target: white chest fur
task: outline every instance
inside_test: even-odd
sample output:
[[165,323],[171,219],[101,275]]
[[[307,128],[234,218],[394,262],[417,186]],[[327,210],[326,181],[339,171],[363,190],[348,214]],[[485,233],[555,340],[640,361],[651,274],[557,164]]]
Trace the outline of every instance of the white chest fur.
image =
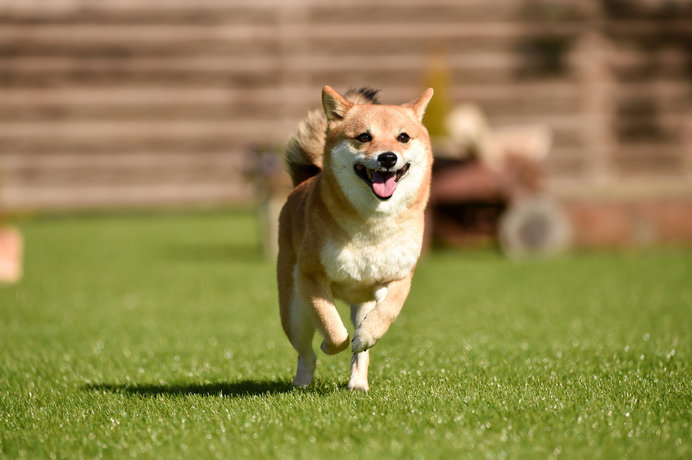
[[385,225],[381,223],[378,225],[370,226],[353,233],[350,238],[342,240],[329,240],[321,250],[321,260],[327,276],[335,283],[366,285],[371,286],[402,278],[409,274],[419,258],[422,246],[422,236],[417,228],[402,228],[398,225]]

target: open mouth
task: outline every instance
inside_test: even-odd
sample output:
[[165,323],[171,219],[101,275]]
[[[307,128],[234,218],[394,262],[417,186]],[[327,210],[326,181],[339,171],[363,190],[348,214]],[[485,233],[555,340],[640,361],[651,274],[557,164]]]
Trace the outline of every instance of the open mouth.
[[381,200],[388,200],[394,193],[397,187],[398,182],[406,173],[409,169],[411,163],[406,163],[403,167],[396,171],[370,169],[361,164],[354,165],[355,173],[369,185],[375,196]]

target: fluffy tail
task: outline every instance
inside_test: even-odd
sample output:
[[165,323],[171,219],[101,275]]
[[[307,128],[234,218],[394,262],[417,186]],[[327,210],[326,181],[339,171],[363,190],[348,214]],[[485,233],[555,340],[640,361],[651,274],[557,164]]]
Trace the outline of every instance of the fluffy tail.
[[[301,121],[289,140],[286,151],[286,160],[287,168],[292,180],[294,187],[313,176],[317,175],[322,170],[322,158],[324,153],[327,124],[327,119],[322,109],[316,109],[309,112],[305,118]],[[365,87],[350,90],[343,96],[349,101],[356,104],[379,104],[377,97],[377,90]]]

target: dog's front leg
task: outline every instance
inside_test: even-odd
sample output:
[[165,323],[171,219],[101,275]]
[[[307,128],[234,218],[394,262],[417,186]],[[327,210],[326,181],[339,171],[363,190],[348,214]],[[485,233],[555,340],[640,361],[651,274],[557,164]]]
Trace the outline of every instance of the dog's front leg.
[[[359,353],[353,353],[351,361],[351,372],[348,387],[349,390],[355,390],[368,391],[369,387],[368,381],[369,351],[366,350]],[[351,320],[356,330],[357,330],[369,312],[375,307],[376,303],[375,301],[351,305]]]
[[313,319],[315,326],[324,338],[321,348],[326,354],[335,354],[347,349],[349,342],[348,332],[343,323],[339,315],[334,302],[329,282],[325,278],[314,277],[307,274],[299,274],[296,281],[299,295],[310,308],[313,315]]
[[376,303],[375,307],[369,312],[361,323],[356,327],[352,344],[352,352],[358,353],[371,348],[386,332],[394,321],[398,316],[409,293],[412,276],[412,271],[408,276],[402,279],[393,281],[385,285],[378,286],[374,292]]

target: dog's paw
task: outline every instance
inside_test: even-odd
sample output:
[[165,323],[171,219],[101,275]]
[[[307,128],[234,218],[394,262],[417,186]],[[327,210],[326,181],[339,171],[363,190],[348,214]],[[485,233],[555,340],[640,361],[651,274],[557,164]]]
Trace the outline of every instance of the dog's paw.
[[383,322],[379,321],[377,317],[371,314],[364,319],[360,326],[355,329],[352,345],[352,349],[353,353],[358,353],[367,350],[376,344],[386,332],[388,328]]
[[305,388],[309,386],[312,382],[313,380],[313,375],[296,375],[293,381],[293,386],[297,388]]
[[297,370],[296,375],[293,381],[293,385],[299,388],[303,388],[308,386],[312,383],[315,371],[316,366],[316,362],[314,358],[307,358],[299,357]]
[[326,342],[328,341],[324,339],[320,347],[323,352],[329,355],[333,355],[341,352],[348,348],[349,342],[349,338],[347,334],[346,339],[339,343],[332,343]]
[[348,390],[354,391],[358,391],[369,392],[369,385],[367,381],[367,378],[363,379],[362,377],[355,377],[357,378],[352,377],[347,386]]
[[379,340],[379,337],[376,337],[372,334],[362,329],[357,329],[354,334],[353,340],[351,344],[352,352],[355,353],[359,353],[369,349]]

